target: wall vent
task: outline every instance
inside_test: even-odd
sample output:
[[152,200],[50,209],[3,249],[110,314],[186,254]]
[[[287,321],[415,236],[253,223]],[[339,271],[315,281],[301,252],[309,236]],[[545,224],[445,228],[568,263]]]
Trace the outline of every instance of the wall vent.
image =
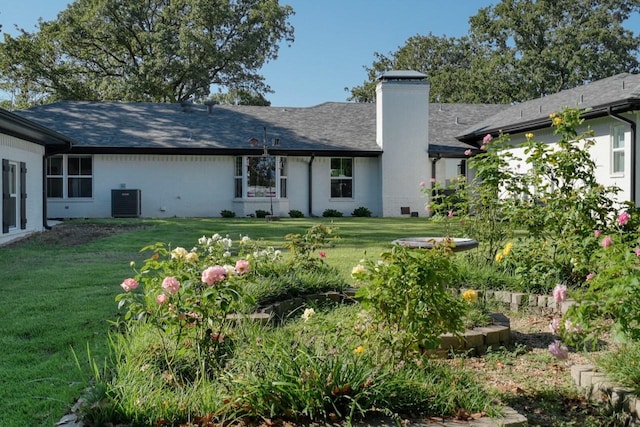
[[141,191],[138,189],[113,189],[111,192],[112,211],[111,216],[115,218],[136,218],[141,216]]

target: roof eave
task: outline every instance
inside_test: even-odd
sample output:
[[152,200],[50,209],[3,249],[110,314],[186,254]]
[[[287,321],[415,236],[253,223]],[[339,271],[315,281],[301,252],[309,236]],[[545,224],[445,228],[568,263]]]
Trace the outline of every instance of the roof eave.
[[4,133],[45,147],[45,153],[48,155],[69,151],[75,142],[73,139],[27,119],[0,108],[0,130]]
[[[105,147],[74,145],[71,152],[75,154],[126,154],[149,155],[230,155],[228,156],[241,155],[258,156],[263,154],[263,149],[245,149],[212,147],[208,148],[204,147],[196,148],[185,147],[181,148],[155,147]],[[316,149],[303,150],[301,149],[270,149],[269,154],[275,156],[308,156],[312,155],[318,157],[377,157],[383,152],[372,150],[338,150]]]
[[[547,128],[551,125],[551,119],[546,117],[533,120],[525,121],[496,128],[485,128],[479,129],[471,133],[455,137],[460,141],[479,148],[481,139],[488,134],[496,135],[501,133],[508,134],[515,134]],[[612,113],[622,113],[635,110],[640,109],[640,98],[631,98],[591,107],[582,114],[582,118],[587,119],[592,119],[606,116]]]

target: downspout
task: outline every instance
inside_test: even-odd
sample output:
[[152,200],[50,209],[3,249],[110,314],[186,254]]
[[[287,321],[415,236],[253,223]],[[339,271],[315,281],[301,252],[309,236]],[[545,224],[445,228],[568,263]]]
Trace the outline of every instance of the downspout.
[[42,204],[43,216],[42,221],[43,219],[43,228],[46,230],[51,230],[52,227],[48,224],[47,217],[48,216],[47,211],[47,177],[46,179],[47,173],[47,156],[43,156],[43,169],[44,173],[42,175],[43,182],[42,199],[43,199]]
[[310,159],[308,165],[308,206],[309,216],[312,217],[313,207],[313,182],[312,165],[315,158],[315,154],[311,153]]
[[636,169],[636,123],[633,121],[621,116],[614,114],[611,107],[608,107],[607,112],[610,117],[619,121],[626,123],[630,125],[631,139],[630,155],[631,157],[631,181],[630,185],[631,201],[635,207],[636,203],[636,178],[637,174]]

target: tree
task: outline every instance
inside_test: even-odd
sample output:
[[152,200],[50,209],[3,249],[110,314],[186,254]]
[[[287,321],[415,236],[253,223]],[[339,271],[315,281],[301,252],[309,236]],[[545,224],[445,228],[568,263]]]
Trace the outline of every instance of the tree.
[[375,94],[375,78],[381,72],[393,69],[410,69],[426,73],[431,85],[431,100],[440,102],[507,103],[531,99],[623,72],[640,71],[638,56],[640,45],[640,38],[621,25],[635,11],[640,11],[640,0],[503,0],[495,5],[480,9],[470,20],[469,36],[458,38],[416,35],[408,39],[405,45],[388,55],[376,54],[372,67],[366,68],[369,80],[351,89],[350,101],[373,102]]
[[19,102],[25,104],[64,99],[170,102],[207,98],[212,84],[259,95],[271,91],[258,71],[268,61],[277,58],[280,41],[293,42],[293,28],[287,21],[293,11],[290,6],[280,6],[276,0],[76,0],[53,21],[38,23],[39,32],[33,33],[24,31],[16,38],[6,35],[0,46],[0,74],[3,87],[13,89]]
[[232,89],[227,92],[221,92],[213,94],[209,99],[220,104],[235,105],[269,106],[272,104],[261,94],[244,90]]

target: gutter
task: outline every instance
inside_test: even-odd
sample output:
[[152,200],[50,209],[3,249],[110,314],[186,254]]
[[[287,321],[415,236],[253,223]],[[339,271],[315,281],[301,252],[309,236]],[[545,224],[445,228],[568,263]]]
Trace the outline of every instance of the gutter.
[[613,113],[611,106],[607,110],[607,114],[612,118],[627,124],[629,124],[630,128],[631,136],[631,145],[630,149],[631,161],[631,181],[630,185],[631,201],[636,206],[636,178],[637,174],[636,167],[636,142],[637,128],[635,122],[619,115]]

